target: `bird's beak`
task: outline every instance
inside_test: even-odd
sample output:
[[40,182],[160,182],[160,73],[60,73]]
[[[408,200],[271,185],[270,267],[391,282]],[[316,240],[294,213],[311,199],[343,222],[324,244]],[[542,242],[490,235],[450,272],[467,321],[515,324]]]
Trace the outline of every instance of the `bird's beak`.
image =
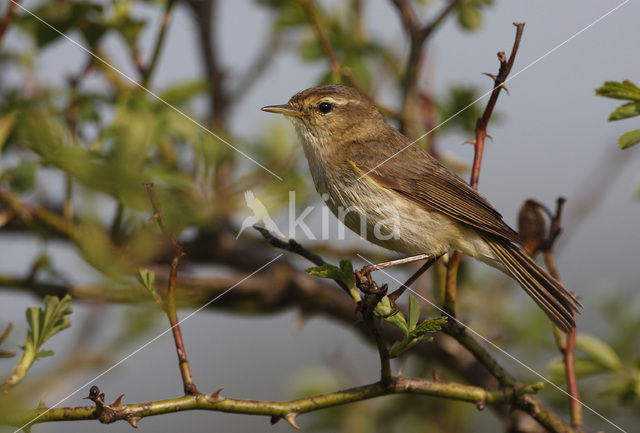
[[292,106],[288,104],[283,104],[281,105],[273,105],[262,107],[261,110],[266,112],[277,113],[287,116],[302,117],[304,113],[300,111]]

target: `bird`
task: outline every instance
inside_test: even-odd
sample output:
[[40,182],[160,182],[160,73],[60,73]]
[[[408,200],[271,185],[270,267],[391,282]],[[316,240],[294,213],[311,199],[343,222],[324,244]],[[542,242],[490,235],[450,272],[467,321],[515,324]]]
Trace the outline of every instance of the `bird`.
[[306,89],[293,95],[287,104],[264,106],[263,111],[282,114],[293,123],[301,142],[316,189],[332,212],[348,227],[372,243],[407,256],[421,256],[440,257],[452,248],[505,272],[519,283],[526,292],[561,330],[569,332],[575,328],[575,317],[582,305],[575,296],[537,264],[521,247],[522,242],[518,234],[505,223],[500,213],[482,196],[465,181],[422,148],[389,124],[383,114],[369,98],[357,89],[345,85],[333,84]]

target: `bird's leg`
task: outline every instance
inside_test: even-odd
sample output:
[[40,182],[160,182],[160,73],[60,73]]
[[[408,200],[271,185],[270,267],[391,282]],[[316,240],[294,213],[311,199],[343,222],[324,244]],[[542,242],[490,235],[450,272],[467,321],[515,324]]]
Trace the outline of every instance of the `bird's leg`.
[[387,293],[388,285],[384,283],[380,288],[375,282],[356,271],[354,272],[356,285],[361,292],[366,295],[372,295],[370,296],[365,296],[363,300],[358,304],[357,311],[361,312],[364,317],[372,314],[375,307]]
[[394,310],[398,309],[395,302],[404,292],[407,289],[421,276],[438,260],[440,256],[436,257],[433,257],[429,259],[412,275],[407,280],[401,287],[397,289],[389,295],[389,299],[391,303]]
[[372,279],[370,273],[374,271],[420,260],[428,259],[402,286],[389,295],[389,299],[392,307],[392,311],[389,316],[396,314],[399,310],[395,302],[396,299],[403,294],[406,289],[410,286],[439,259],[440,256],[434,257],[428,254],[421,254],[400,259],[369,265],[364,267],[360,270],[354,272],[357,287],[364,293],[371,293],[376,294],[377,301],[371,304],[374,306],[386,295],[387,289],[386,284],[380,289]]
[[356,280],[360,278],[366,278],[371,285],[373,282],[370,275],[371,272],[395,266],[421,260],[430,258],[432,256],[428,254],[419,254],[421,255],[412,256],[390,261],[372,264],[365,266],[360,270],[355,272]]

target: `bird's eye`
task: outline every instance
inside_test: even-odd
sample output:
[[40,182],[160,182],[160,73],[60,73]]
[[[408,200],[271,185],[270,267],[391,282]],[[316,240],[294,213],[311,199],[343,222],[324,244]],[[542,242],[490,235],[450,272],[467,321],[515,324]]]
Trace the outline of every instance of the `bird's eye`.
[[321,102],[318,107],[320,112],[324,114],[327,114],[331,112],[333,108],[333,106],[331,103],[327,102]]

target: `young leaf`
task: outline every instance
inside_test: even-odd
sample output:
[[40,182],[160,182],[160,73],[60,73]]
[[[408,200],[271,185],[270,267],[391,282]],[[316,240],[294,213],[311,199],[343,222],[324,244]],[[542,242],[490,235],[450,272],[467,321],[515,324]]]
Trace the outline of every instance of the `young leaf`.
[[625,133],[618,138],[618,144],[621,149],[625,149],[630,147],[640,142],[640,129],[636,129]]
[[433,337],[424,335],[426,334],[435,332],[441,329],[441,325],[446,322],[446,317],[434,317],[436,318],[426,319],[412,330],[408,331],[402,341],[396,342],[390,350],[390,356],[395,357],[399,356],[402,353],[410,349],[419,342],[425,341],[427,342],[433,340]]
[[8,137],[12,130],[16,120],[16,116],[17,112],[13,111],[4,116],[0,117],[0,154],[1,154],[6,141]]
[[397,327],[405,333],[405,336],[409,331],[406,320],[403,314],[399,312],[390,316],[384,317],[384,320],[392,324]]
[[447,317],[442,316],[427,319],[422,322],[414,329],[409,333],[413,337],[419,337],[425,334],[429,333],[433,333],[441,330],[443,325],[447,322]]
[[69,316],[74,309],[69,305],[71,298],[68,294],[63,299],[53,296],[45,296],[44,301],[44,309],[37,307],[31,307],[26,310],[26,317],[29,328],[25,342],[21,347],[24,352],[18,363],[14,368],[10,377],[1,387],[6,390],[16,385],[22,381],[27,373],[33,362],[39,358],[54,355],[52,350],[39,350],[45,342],[59,332],[69,327],[71,323]]
[[408,326],[409,330],[413,330],[416,326],[419,318],[420,310],[419,302],[413,295],[409,295],[409,317]]
[[622,362],[612,347],[598,338],[594,336],[586,334],[578,334],[576,338],[576,348],[585,354],[589,356],[590,359],[599,365],[611,371],[617,371],[622,368]]
[[360,295],[355,285],[353,274],[353,268],[352,263],[348,260],[340,260],[340,267],[330,264],[325,264],[321,266],[311,267],[306,270],[309,274],[317,277],[333,279],[342,283],[348,288],[351,295],[357,303],[361,299]]
[[602,87],[596,89],[596,95],[604,97],[640,102],[640,88],[630,81],[625,79],[623,82],[610,81],[606,81]]
[[608,119],[610,121],[620,120],[640,115],[640,103],[635,103],[631,102],[631,103],[624,104],[619,107],[611,113]]
[[141,284],[148,290],[156,302],[161,306],[163,302],[162,299],[157,292],[155,285],[155,273],[145,268],[141,268],[139,271],[139,275],[138,279]]

